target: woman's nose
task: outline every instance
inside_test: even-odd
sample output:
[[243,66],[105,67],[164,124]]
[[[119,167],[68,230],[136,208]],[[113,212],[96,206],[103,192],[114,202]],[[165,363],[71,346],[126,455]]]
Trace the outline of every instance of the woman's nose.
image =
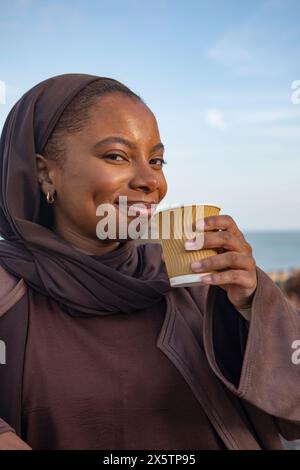
[[136,171],[130,183],[131,188],[133,189],[142,191],[146,193],[150,193],[153,192],[159,188],[159,181],[157,175],[155,174],[155,170],[151,169],[148,163],[148,168],[143,167]]

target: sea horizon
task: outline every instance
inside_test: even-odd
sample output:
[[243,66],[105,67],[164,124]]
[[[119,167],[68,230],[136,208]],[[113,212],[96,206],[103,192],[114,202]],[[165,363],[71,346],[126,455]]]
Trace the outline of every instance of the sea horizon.
[[243,232],[247,241],[250,243],[253,249],[253,254],[257,264],[260,267],[265,271],[269,272],[278,271],[288,271],[296,269],[300,269],[300,230],[247,230]]

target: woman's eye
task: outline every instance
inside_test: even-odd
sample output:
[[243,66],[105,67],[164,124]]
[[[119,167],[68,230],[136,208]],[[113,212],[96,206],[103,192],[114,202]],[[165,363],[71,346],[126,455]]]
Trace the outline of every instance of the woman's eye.
[[152,162],[156,162],[155,165],[157,166],[161,166],[161,167],[167,163],[163,158],[154,158],[156,159],[152,159],[151,162],[152,164]]
[[107,158],[113,161],[121,161],[126,160],[125,157],[122,156],[118,154],[109,154],[104,156],[106,157],[104,158]]

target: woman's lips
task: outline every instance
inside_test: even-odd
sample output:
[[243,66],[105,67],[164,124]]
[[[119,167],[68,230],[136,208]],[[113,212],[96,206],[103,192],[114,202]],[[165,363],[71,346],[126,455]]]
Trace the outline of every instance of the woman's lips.
[[115,203],[114,205],[117,207],[120,212],[128,216],[129,217],[135,217],[140,216],[151,217],[154,213],[156,206],[156,204],[136,203],[129,203],[125,204],[121,204]]

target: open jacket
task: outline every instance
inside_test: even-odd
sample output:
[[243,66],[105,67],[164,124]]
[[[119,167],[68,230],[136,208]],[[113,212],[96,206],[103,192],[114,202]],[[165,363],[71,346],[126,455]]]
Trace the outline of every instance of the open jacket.
[[[278,433],[290,440],[300,438],[300,366],[295,349],[295,342],[300,339],[300,311],[293,308],[279,289],[261,269],[257,268],[258,284],[253,301],[250,322],[246,321],[228,300],[225,291],[218,287],[203,286],[173,289],[166,296],[166,315],[156,345],[169,359],[183,376],[216,431],[228,449],[280,449],[281,445]],[[6,361],[0,365],[0,417],[21,436],[22,383],[29,314],[28,288],[23,279],[16,279],[0,267],[0,339],[6,347]],[[251,427],[245,423],[244,416],[246,411]]]

